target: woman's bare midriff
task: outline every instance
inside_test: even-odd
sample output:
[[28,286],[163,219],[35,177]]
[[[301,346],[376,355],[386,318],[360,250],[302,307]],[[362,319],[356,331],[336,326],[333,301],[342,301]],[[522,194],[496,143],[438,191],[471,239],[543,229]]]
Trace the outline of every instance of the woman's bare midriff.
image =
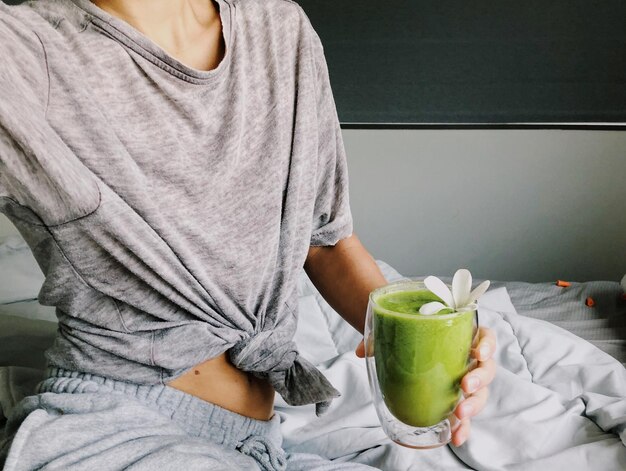
[[275,391],[268,381],[258,378],[249,373],[237,369],[228,359],[226,353],[204,362],[194,367],[183,375],[168,383],[169,386],[236,413],[258,420],[269,420],[272,416]]

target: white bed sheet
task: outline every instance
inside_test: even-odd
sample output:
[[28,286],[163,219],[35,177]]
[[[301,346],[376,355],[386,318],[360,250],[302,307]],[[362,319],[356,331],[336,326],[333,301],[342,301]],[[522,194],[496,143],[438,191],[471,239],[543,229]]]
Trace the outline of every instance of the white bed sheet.
[[294,408],[279,402],[277,409],[284,417],[283,430],[287,449],[318,453],[343,461],[351,460],[366,463],[385,470],[431,469],[436,470],[465,469],[492,470],[575,470],[614,471],[626,468],[626,371],[618,361],[587,342],[560,328],[543,321],[517,315],[505,288],[485,294],[480,304],[480,323],[494,329],[498,338],[498,375],[491,388],[491,397],[487,407],[473,422],[472,436],[466,445],[457,449],[450,447],[419,451],[403,448],[390,442],[382,433],[370,398],[364,362],[350,352],[324,363],[322,370],[343,394],[323,418],[315,418],[312,408]]

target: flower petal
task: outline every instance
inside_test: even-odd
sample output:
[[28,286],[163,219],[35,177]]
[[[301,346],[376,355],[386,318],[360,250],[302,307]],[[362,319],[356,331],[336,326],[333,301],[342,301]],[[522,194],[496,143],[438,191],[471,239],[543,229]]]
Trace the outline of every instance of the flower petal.
[[455,307],[454,300],[451,292],[449,288],[438,278],[434,276],[428,276],[424,281],[425,286],[433,293],[437,296],[442,299],[445,304],[454,309]]
[[452,292],[455,304],[457,308],[462,307],[470,301],[469,297],[471,292],[472,278],[471,273],[466,269],[458,269],[453,277],[452,288]]
[[490,285],[490,282],[491,281],[487,280],[483,282],[473,290],[469,296],[469,301],[472,302],[476,302],[478,299],[480,297],[486,292]]
[[445,305],[439,302],[436,301],[434,302],[427,303],[421,306],[419,310],[419,313],[423,315],[432,315],[437,313],[443,309],[447,309]]

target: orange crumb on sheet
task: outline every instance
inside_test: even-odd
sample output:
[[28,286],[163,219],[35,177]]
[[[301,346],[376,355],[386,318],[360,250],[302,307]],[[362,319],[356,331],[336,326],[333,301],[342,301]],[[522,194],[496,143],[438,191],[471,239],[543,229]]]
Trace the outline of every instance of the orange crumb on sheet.
[[556,285],[560,287],[570,287],[571,285],[571,283],[567,281],[559,280],[557,280]]
[[595,304],[595,302],[593,298],[591,297],[587,297],[585,303],[588,307],[593,307]]

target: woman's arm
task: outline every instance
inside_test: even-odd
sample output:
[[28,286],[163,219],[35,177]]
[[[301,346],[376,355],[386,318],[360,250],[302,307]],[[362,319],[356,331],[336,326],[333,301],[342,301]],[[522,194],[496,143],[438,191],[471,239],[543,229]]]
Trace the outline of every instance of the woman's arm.
[[[372,290],[388,283],[372,257],[354,234],[338,242],[335,246],[310,248],[305,264],[305,270],[317,289],[332,307],[359,332],[363,333],[369,294]],[[461,420],[461,426],[453,432],[452,443],[457,447],[468,439],[470,431],[470,418],[480,412],[485,405],[488,397],[488,386],[494,378],[496,366],[492,358],[496,345],[495,335],[488,329],[480,328],[480,339],[476,349],[471,353],[478,361],[478,366],[464,376],[461,384],[466,397],[456,408],[455,413]],[[356,352],[359,357],[365,356],[362,342]]]
[[304,267],[310,279],[327,302],[349,323],[362,334],[364,330],[365,316],[369,294],[372,290],[388,284],[375,261],[354,234],[349,237],[341,240],[334,246],[321,247],[315,246],[310,248]]
[[48,73],[48,58],[33,19],[26,15],[33,14],[18,6],[10,7],[0,2],[0,196],[5,204],[18,203],[36,213],[46,225],[58,225],[91,213],[101,200],[97,180],[64,141],[53,127],[47,114],[48,110],[50,84]]
[[24,134],[32,134],[31,123],[18,121],[23,116],[30,118],[37,116],[44,117],[48,86],[43,47],[36,36],[15,14],[17,7],[9,7],[0,1],[0,196],[20,197],[21,182],[17,179],[23,177],[22,168],[16,169],[20,164],[15,154],[18,152],[23,153],[23,145],[15,135],[14,128],[18,127]]

